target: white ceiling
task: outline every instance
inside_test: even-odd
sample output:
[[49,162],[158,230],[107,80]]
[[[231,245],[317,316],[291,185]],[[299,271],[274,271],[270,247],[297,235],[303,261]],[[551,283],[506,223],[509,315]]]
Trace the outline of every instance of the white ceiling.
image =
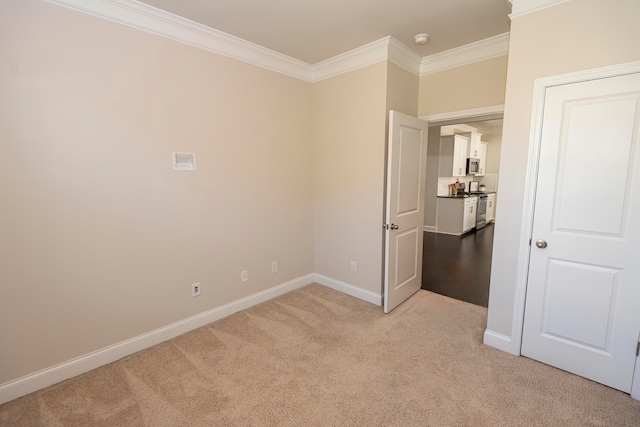
[[[509,31],[509,12],[508,0],[172,0],[143,0],[142,2],[216,29],[311,64],[319,62],[390,35],[423,57],[464,45]],[[429,32],[430,38],[426,45],[418,46],[412,41],[415,34]]]

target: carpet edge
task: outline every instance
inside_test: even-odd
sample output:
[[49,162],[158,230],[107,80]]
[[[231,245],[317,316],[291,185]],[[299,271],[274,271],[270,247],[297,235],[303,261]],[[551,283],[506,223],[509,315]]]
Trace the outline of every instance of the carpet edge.
[[314,282],[315,274],[308,274],[257,293],[189,317],[145,333],[80,356],[2,384],[0,384],[0,404],[5,403],[25,395],[50,386],[100,367],[193,330],[237,312],[267,301],[286,293],[310,284]]

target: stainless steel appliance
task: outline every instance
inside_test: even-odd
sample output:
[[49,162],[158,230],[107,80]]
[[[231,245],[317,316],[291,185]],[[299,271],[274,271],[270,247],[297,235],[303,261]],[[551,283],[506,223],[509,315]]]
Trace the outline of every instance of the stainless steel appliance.
[[478,200],[477,204],[476,217],[476,230],[483,229],[486,225],[486,220],[487,198],[487,194],[477,194]]
[[467,161],[467,174],[475,174],[479,173],[479,164],[480,160],[475,158],[468,158]]

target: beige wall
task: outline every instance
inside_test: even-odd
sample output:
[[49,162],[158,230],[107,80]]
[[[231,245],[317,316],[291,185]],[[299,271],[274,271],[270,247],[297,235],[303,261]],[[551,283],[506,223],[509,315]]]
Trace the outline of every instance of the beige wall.
[[421,76],[419,92],[419,117],[434,114],[472,109],[504,104],[505,94],[505,86],[507,70],[507,55]]
[[441,126],[433,126],[429,128],[427,158],[427,168],[425,188],[426,188],[425,197],[425,208],[424,225],[435,230],[437,223],[437,196],[439,171]]
[[[382,62],[358,70],[318,82],[313,84],[314,241],[315,272],[379,295],[382,288],[383,242],[384,192],[388,111],[392,109],[416,116],[418,106],[418,76],[392,63]],[[357,273],[350,270],[350,261],[357,261]]]
[[395,110],[413,116],[417,116],[418,112],[419,76],[409,72],[393,63],[387,62],[387,110]]
[[[312,233],[311,84],[37,0],[0,2],[0,150],[3,159],[0,174],[0,384],[313,272]],[[365,110],[355,121],[377,120],[373,137],[365,132],[357,145],[336,154],[346,154],[343,173],[354,178],[344,193],[347,213],[362,213],[379,206],[380,180],[384,95],[361,90],[357,106],[376,105],[374,111]],[[171,151],[197,152],[197,172],[171,171]],[[191,283],[201,282],[202,296],[191,298]],[[374,219],[357,220],[356,226],[366,230]],[[372,78],[384,79],[384,70],[374,66]],[[240,270],[249,270],[249,282],[240,284]],[[359,137],[348,133],[350,120],[345,120],[344,140]],[[280,272],[271,274],[271,262],[278,260]],[[374,184],[368,181],[375,168]]]
[[500,168],[500,156],[502,140],[502,134],[482,134],[482,140],[488,143],[487,147],[486,168],[486,174],[499,174]]
[[507,336],[512,336],[512,327],[520,229],[523,217],[523,195],[528,157],[533,88],[534,80],[538,78],[621,63],[640,60],[640,26],[637,21],[640,16],[640,3],[636,0],[573,0],[550,8],[514,19],[511,25],[510,47],[502,148],[498,194],[502,202],[498,204],[497,211],[500,220],[496,222],[489,307],[488,329]]
[[[313,83],[313,150],[314,246],[315,272],[347,283],[379,295],[381,288],[383,195],[385,151],[385,127],[387,88],[387,65],[385,61],[355,71]],[[357,262],[358,272],[349,271],[351,260]]]

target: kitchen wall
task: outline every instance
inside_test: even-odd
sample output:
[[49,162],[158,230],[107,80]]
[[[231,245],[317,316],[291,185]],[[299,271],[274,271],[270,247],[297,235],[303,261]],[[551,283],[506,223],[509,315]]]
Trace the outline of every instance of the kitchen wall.
[[487,153],[487,174],[482,177],[477,177],[472,175],[461,177],[438,177],[439,163],[441,126],[431,126],[429,133],[429,142],[427,164],[427,172],[425,202],[425,209],[424,226],[427,231],[436,231],[437,225],[437,196],[449,195],[449,185],[457,180],[466,183],[466,188],[469,189],[469,182],[474,181],[478,181],[486,186],[486,191],[496,192],[497,188],[501,134],[483,135],[482,140],[489,143]]
[[465,183],[465,191],[469,191],[470,186],[470,182],[478,182],[478,185],[485,185],[485,192],[495,192],[497,188],[497,175],[493,174],[489,174],[484,176],[474,176],[470,175],[462,177],[438,177],[438,185],[437,196],[446,196],[450,194],[450,184],[457,182]]
[[503,136],[498,192],[501,199],[510,202],[498,204],[497,213],[499,220],[496,225],[495,232],[487,330],[510,337],[516,332],[512,329],[514,316],[523,316],[520,312],[514,313],[514,301],[520,242],[520,231],[523,219],[523,199],[529,152],[534,80],[538,78],[640,60],[638,16],[640,16],[640,3],[636,0],[573,0],[546,9],[512,19]]
[[[0,384],[261,291],[313,272],[312,84],[37,0],[0,1],[0,146],[3,158],[0,180]],[[348,106],[364,109],[360,116],[342,121],[341,139],[361,141],[349,147],[336,147],[336,158],[321,157],[315,166],[322,170],[343,170],[336,182],[345,182],[345,176],[360,184],[354,187],[347,179],[339,198],[346,214],[360,213],[371,206],[380,210],[380,191],[367,192],[369,176],[360,171],[376,169],[376,187],[380,186],[384,140],[385,68],[384,64],[343,79],[358,88],[349,93],[358,97],[357,105],[347,99]],[[171,151],[196,152],[197,172],[174,172],[171,168]],[[374,118],[371,134],[348,130],[357,121],[361,129]],[[191,298],[191,283],[201,283],[201,297]],[[335,94],[330,106],[340,113],[340,100],[349,98]],[[358,78],[381,80],[378,92]],[[240,270],[249,270],[249,282],[240,283]],[[378,228],[379,213],[364,223]],[[271,261],[279,261],[279,272],[271,274]]]

